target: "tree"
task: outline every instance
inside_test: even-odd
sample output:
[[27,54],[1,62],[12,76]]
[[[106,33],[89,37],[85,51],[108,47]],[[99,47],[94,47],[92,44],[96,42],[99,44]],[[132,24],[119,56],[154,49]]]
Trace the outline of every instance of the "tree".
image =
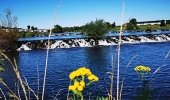
[[0,20],[1,24],[0,22],[0,26],[4,26],[1,28],[6,29],[5,31],[1,29],[0,30],[0,49],[3,50],[7,51],[16,50],[17,48],[18,33],[17,29],[17,25],[18,19],[17,17],[12,15],[12,10],[8,8],[4,10],[4,14],[1,15],[0,18],[1,16]]
[[106,24],[106,28],[109,30],[111,28],[111,24],[108,22],[104,23]]
[[17,24],[18,20],[17,16],[13,16],[12,14],[12,10],[8,8],[4,10],[5,15],[3,16],[2,14],[0,17],[2,26],[3,26],[10,29],[11,28],[17,27]]
[[134,18],[130,20],[130,24],[131,22],[134,26],[135,28],[137,25],[137,20]]
[[100,19],[98,20],[97,18],[96,21],[92,21],[88,23],[84,26],[83,25],[83,30],[82,31],[86,33],[86,35],[95,39],[96,40],[101,38],[104,37],[105,33],[106,35],[107,29],[106,22],[104,20]]
[[111,24],[112,28],[115,28],[116,26],[115,22],[114,22]]
[[130,20],[128,24],[127,22],[127,26],[126,29],[129,30],[136,30],[138,28],[137,25],[137,20],[134,18]]
[[170,20],[166,20],[166,24],[170,24]]
[[38,29],[36,26],[35,28],[36,32]]
[[27,26],[28,32],[30,29],[30,25]]
[[134,24],[131,23],[127,23],[127,25],[126,29],[129,30],[134,30]]
[[31,28],[31,30],[34,32],[35,29],[33,25]]
[[160,27],[165,26],[166,26],[165,21],[166,20],[161,20]]
[[51,30],[55,33],[62,33],[63,31],[61,26],[59,25],[55,25],[53,30]]

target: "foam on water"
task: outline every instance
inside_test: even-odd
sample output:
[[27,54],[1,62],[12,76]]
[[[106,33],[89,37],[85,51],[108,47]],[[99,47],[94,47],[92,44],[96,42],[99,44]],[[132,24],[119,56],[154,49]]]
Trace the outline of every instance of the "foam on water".
[[[97,45],[117,45],[118,41],[118,36],[117,38],[115,37],[110,37],[110,39],[104,39],[98,40],[98,44],[95,44],[95,41],[92,39],[86,40],[88,39],[78,39],[62,40],[55,40],[54,43],[51,43],[50,49],[61,48],[79,47],[91,47]],[[121,42],[122,44],[127,43],[139,43],[156,42],[161,42],[170,41],[170,39],[169,35],[165,35],[163,34],[161,35],[156,35],[146,36],[142,36],[134,37],[136,36],[123,37]],[[22,44],[20,48],[17,49],[17,51],[24,50],[30,50],[32,49],[31,42],[29,42],[25,44]],[[43,44],[45,48],[46,46],[47,48],[47,41]]]
[[17,49],[17,51],[26,50],[30,50],[32,49],[28,47],[27,44],[22,44],[22,46],[21,47]]

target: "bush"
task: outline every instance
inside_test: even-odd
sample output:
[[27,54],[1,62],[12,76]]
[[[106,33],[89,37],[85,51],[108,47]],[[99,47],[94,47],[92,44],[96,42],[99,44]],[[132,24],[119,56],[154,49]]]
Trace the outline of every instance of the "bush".
[[14,30],[10,29],[9,30],[8,32],[1,29],[0,30],[0,50],[9,51],[18,49],[17,48],[18,33]]

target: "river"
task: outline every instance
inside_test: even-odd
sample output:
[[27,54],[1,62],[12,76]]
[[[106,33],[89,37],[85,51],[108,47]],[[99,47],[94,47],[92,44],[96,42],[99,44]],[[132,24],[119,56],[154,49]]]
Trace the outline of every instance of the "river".
[[[93,47],[83,47],[65,48],[51,49],[49,52],[49,59],[48,64],[46,85],[45,94],[45,100],[53,100],[57,94],[57,99],[62,100],[66,100],[67,96],[68,89],[69,83],[69,74],[73,71],[80,67],[84,66],[90,69],[93,73],[99,77],[99,81],[92,84],[87,88],[86,88],[84,92],[85,98],[89,98],[89,95],[92,99],[97,96],[107,96],[110,85],[109,75],[106,73],[112,70],[111,61],[111,50],[115,55],[116,51],[116,46],[97,46]],[[153,75],[153,80],[150,86],[154,91],[152,99],[157,100],[170,100],[170,55],[165,59],[166,55],[170,50],[170,42],[160,42],[158,43],[151,43],[129,44],[125,44],[121,45],[120,72],[120,82],[124,76],[125,71],[127,71],[124,81],[124,85],[122,93],[122,100],[132,100],[136,97],[138,90],[142,85],[140,80],[134,70],[135,67],[139,65],[144,65],[150,67],[152,71],[148,75],[148,80]],[[21,74],[21,76],[26,78],[31,88],[37,93],[39,93],[39,97],[41,98],[44,70],[46,54],[46,50],[29,50],[27,51],[23,51],[6,53],[11,58],[15,57],[17,62],[18,68]],[[0,74],[0,75],[12,90],[17,92],[16,89],[15,83],[18,83],[10,65],[5,61],[4,66],[5,71]],[[114,82],[113,89],[113,96],[117,95],[116,94],[116,73],[117,67],[116,69],[117,64],[115,64]],[[9,92],[1,83],[0,86],[6,95],[9,93]],[[126,70],[127,65],[134,56],[136,56],[132,61]],[[155,71],[159,66],[160,69],[156,74],[152,75]],[[40,80],[38,86],[38,76]],[[31,94],[30,98],[34,98],[32,94]],[[116,62],[117,57],[114,57]],[[3,97],[1,93],[0,92],[0,96]]]

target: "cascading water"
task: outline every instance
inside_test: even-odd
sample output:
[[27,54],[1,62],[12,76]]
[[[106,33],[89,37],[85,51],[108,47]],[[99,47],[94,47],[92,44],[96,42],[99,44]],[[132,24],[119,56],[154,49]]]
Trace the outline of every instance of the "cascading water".
[[[90,47],[98,45],[117,45],[118,41],[117,37],[108,37],[110,38],[98,40],[98,44],[96,44],[94,39],[75,39],[59,40],[51,40],[51,44],[50,49],[60,48],[64,48],[79,47]],[[170,41],[170,35],[168,34],[164,35],[166,34],[163,34],[159,35],[153,35],[149,36],[151,35],[135,36],[124,36],[122,39],[122,43],[140,43],[157,42],[163,42]],[[46,49],[47,40],[41,40],[41,42],[32,42],[22,43],[20,47],[20,48],[17,49],[17,51],[24,50],[30,50],[34,49],[36,45],[40,45],[40,47],[36,47],[36,49]]]

